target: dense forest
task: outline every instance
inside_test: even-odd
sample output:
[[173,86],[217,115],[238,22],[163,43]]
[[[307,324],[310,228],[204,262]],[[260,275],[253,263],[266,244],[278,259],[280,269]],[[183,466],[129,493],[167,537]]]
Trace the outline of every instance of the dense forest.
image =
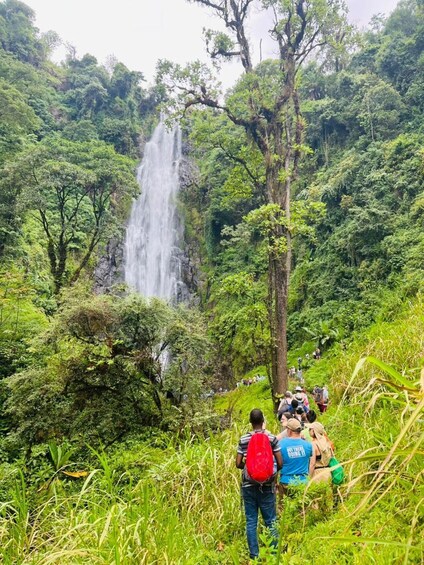
[[[422,0],[401,0],[390,17],[375,16],[363,33],[349,25],[339,1],[309,1],[309,11],[291,12],[296,2],[265,1],[281,19],[272,32],[281,55],[253,65],[242,30],[252,1],[240,0],[231,20],[218,2],[192,0],[221,15],[231,35],[206,31],[206,43],[215,69],[236,55],[244,73],[225,94],[218,92],[212,70],[194,62],[186,67],[159,60],[153,86],[112,56],[104,65],[89,53],[79,58],[71,47],[60,65],[51,58],[61,39],[54,31],[39,32],[32,9],[19,0],[2,0],[0,4],[0,540],[5,564],[147,563],[247,563],[234,459],[238,435],[246,428],[248,411],[261,403],[271,428],[278,429],[274,404],[289,385],[287,370],[302,356],[306,387],[328,383],[332,403],[323,420],[345,465],[346,481],[335,494],[318,485],[290,501],[281,529],[285,551],[275,557],[264,538],[262,563],[423,563],[424,270],[424,6]],[[137,295],[123,284],[121,247],[133,199],[140,191],[135,172],[144,148],[161,115],[182,124],[185,166],[178,206],[184,219],[184,250],[190,265],[190,304],[171,304]],[[244,377],[264,373],[266,380],[247,388],[234,388]],[[109,265],[111,284],[100,279],[99,265]],[[323,358],[315,363],[309,355],[319,346]],[[169,362],[160,362],[165,348]]]

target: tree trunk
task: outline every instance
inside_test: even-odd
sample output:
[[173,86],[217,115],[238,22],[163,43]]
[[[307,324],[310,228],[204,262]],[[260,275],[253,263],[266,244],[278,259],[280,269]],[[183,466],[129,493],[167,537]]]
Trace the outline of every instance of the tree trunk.
[[93,252],[97,245],[99,241],[99,235],[97,229],[92,238],[87,251],[81,261],[71,278],[71,284],[75,283],[78,279],[81,274],[82,270],[86,267],[91,257]]
[[63,234],[60,235],[58,246],[58,260],[55,278],[55,292],[58,293],[63,285],[63,278],[66,268],[67,258],[67,254],[68,250],[67,247],[67,243],[65,242],[65,238]]
[[[275,123],[273,133],[275,146],[274,151],[274,156],[267,161],[271,164],[267,178],[268,200],[279,205],[284,212],[289,226],[290,218],[291,182],[296,170],[298,156],[297,151],[293,152],[293,137],[298,145],[301,141],[302,129],[300,118],[300,108],[295,87],[294,61],[290,58],[286,63],[285,99],[293,101],[294,121],[288,104],[286,109],[284,126],[279,122]],[[291,264],[291,236],[289,227],[277,226],[275,232],[276,239],[284,238],[286,243],[286,253],[277,252],[271,259],[273,278],[274,310],[273,314],[274,322],[271,331],[272,345],[274,349],[275,363],[273,378],[273,396],[275,401],[277,396],[283,395],[288,387],[287,348],[287,321],[288,295]]]
[[286,267],[287,258],[286,253],[280,255],[273,260],[274,280],[274,294],[275,292],[274,305],[275,333],[274,339],[276,362],[276,374],[273,380],[273,392],[274,396],[284,394],[288,387],[287,358],[287,302],[288,282],[289,274]]
[[271,365],[270,382],[273,396],[275,399],[275,385],[277,381],[277,355],[276,348],[277,348],[275,336],[276,336],[274,313],[274,290],[275,286],[274,279],[274,265],[271,256],[269,256],[268,279],[268,301],[267,305],[268,313],[268,318],[271,342],[270,347],[270,355]]
[[50,270],[52,275],[55,280],[56,278],[57,266],[57,262],[55,248],[53,240],[50,237],[48,240],[47,252],[50,264]]
[[[287,301],[289,277],[290,252],[278,252],[278,244],[276,250],[271,247],[269,261],[269,294],[270,298],[269,305],[271,309],[269,313],[270,323],[271,345],[272,390],[274,400],[285,392],[288,386],[287,359]],[[281,178],[284,171],[290,178],[290,172],[287,168],[287,164],[290,163],[291,157],[289,150],[282,145],[282,129],[281,124],[276,124],[273,133],[275,145],[273,155],[267,155],[266,159],[267,167],[267,196],[268,202],[278,204],[289,219],[290,192],[290,181],[282,182]],[[288,230],[280,226],[276,226],[273,235],[275,239],[274,244],[283,237],[287,242],[288,249],[290,244]]]

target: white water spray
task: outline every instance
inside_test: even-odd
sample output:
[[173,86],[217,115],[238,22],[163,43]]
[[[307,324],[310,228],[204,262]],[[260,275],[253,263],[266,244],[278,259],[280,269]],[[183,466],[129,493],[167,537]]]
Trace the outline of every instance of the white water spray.
[[146,144],[144,156],[137,175],[141,190],[141,194],[133,204],[131,214],[126,233],[125,250],[125,280],[128,285],[146,297],[155,296],[173,302],[181,300],[185,285],[182,281],[182,253],[180,248],[183,232],[183,225],[178,213],[176,200],[179,187],[179,164],[181,157],[181,132],[179,126],[170,131],[162,121],[156,128],[151,140]]

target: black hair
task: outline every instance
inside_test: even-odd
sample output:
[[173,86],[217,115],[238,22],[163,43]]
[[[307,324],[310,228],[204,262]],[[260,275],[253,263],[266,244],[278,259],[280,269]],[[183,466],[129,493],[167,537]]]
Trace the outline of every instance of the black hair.
[[315,422],[317,420],[317,416],[314,410],[309,410],[309,411],[306,415],[308,422],[311,423]]
[[295,409],[297,408],[299,404],[297,400],[295,399],[294,398],[291,402],[291,406]]
[[263,412],[259,409],[253,409],[250,413],[250,423],[254,426],[258,426],[263,424],[264,422],[264,417]]

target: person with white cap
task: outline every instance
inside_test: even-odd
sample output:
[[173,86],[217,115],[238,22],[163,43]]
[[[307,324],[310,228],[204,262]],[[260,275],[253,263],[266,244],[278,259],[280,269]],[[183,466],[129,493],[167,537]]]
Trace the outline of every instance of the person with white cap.
[[298,386],[297,386],[294,393],[293,397],[299,404],[303,408],[306,413],[309,411],[309,401],[305,392],[304,391],[302,387]]

